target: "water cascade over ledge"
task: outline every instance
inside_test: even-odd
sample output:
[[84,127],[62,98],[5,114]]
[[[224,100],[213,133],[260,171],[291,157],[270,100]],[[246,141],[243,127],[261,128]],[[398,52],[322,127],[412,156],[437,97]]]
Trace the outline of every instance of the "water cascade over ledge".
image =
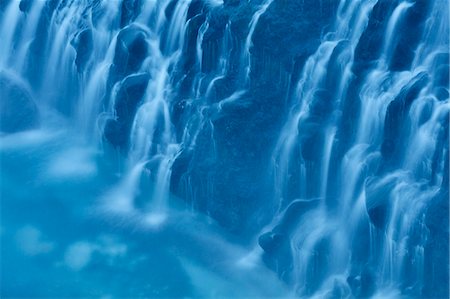
[[0,81],[1,251],[0,296],[5,298],[38,297],[253,298],[449,298],[449,3],[445,0],[11,0],[0,0]]

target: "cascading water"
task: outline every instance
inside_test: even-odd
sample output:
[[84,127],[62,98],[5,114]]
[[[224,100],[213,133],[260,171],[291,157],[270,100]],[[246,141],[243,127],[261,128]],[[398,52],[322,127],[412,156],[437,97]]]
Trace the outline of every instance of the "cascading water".
[[296,298],[449,298],[449,198],[449,6],[446,0],[116,0],[50,0],[46,1],[0,0],[0,54],[1,252],[1,297],[15,297]]

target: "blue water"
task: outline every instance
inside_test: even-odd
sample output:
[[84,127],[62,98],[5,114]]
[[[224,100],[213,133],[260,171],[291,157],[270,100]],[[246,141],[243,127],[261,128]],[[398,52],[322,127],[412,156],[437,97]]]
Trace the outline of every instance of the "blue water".
[[2,162],[2,205],[1,248],[2,298],[33,297],[58,298],[64,297],[121,298],[125,297],[176,298],[219,298],[278,297],[288,295],[288,290],[276,281],[276,277],[251,257],[251,249],[222,229],[210,219],[187,208],[179,198],[173,198],[168,218],[162,224],[155,224],[141,215],[128,216],[111,215],[107,208],[109,192],[117,185],[120,178],[108,160],[115,159],[92,149],[73,137],[74,132],[61,126],[50,130],[34,130],[2,138],[1,152]]
[[1,225],[0,298],[448,298],[449,294],[449,43],[449,2],[445,0],[0,0],[0,167]]

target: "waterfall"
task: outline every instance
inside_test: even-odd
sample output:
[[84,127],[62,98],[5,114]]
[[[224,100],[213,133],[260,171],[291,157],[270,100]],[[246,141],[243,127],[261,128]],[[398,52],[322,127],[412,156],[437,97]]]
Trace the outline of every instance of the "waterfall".
[[[1,269],[13,273],[4,281],[6,297],[34,296],[14,286],[14,279],[39,285],[35,276],[20,275],[11,269],[15,261],[27,273],[27,262],[20,258],[19,251],[31,258],[59,254],[47,272],[50,280],[66,274],[57,271],[87,271],[96,255],[103,257],[102,263],[140,277],[129,293],[116,286],[110,297],[207,297],[392,298],[444,298],[448,295],[449,73],[449,6],[446,0],[248,0],[60,0],[50,1],[6,0],[0,2],[0,150],[5,185],[0,189],[5,212],[19,213],[18,221],[8,216],[0,225],[0,236],[8,245],[4,251],[11,261]],[[95,293],[88,282],[77,290],[67,281],[56,295],[35,287],[38,296],[110,296],[106,293]],[[75,233],[85,238],[71,243],[48,223],[53,220],[56,228],[71,224],[85,230]],[[155,289],[145,281],[140,262],[162,274],[168,285],[151,276]],[[126,248],[140,257],[125,260]],[[189,281],[177,290],[180,281]]]
[[[414,125],[414,117],[406,121],[405,134],[417,134],[429,126],[434,128],[419,143],[408,137],[400,137],[405,141],[404,148],[399,148],[399,167],[390,171],[376,170],[388,154],[383,150],[389,130],[393,130],[391,119],[401,117],[391,113],[403,113],[392,106],[406,95],[424,73],[433,74],[436,70],[427,63],[412,65],[410,70],[394,73],[388,68],[395,46],[394,37],[413,2],[400,2],[394,10],[388,20],[381,55],[376,66],[365,74],[359,89],[360,111],[355,140],[340,162],[335,162],[339,170],[334,177],[329,175],[330,159],[336,159],[336,152],[329,148],[337,146],[336,131],[340,130],[338,121],[332,116],[329,121],[321,120],[321,129],[314,131],[308,130],[308,118],[314,118],[311,112],[319,99],[314,99],[315,92],[327,84],[331,54],[339,44],[332,41],[348,41],[353,53],[376,1],[368,1],[363,4],[355,1],[360,19],[356,34],[342,29],[353,28],[345,22],[354,21],[345,15],[345,2],[341,2],[340,12],[342,16],[338,20],[334,34],[323,41],[316,52],[305,62],[295,95],[300,103],[295,102],[274,154],[275,183],[277,190],[275,200],[280,208],[284,208],[289,200],[287,192],[292,192],[301,198],[318,198],[325,203],[298,220],[294,229],[298,232],[291,238],[290,244],[295,267],[294,279],[301,294],[319,293],[324,294],[333,284],[333,279],[343,279],[342,274],[352,276],[352,272],[359,273],[357,267],[371,267],[375,273],[382,273],[372,283],[382,292],[404,283],[406,270],[414,282],[410,289],[418,288],[424,284],[423,262],[424,246],[428,237],[423,223],[427,205],[436,198],[441,187],[441,182],[427,184],[418,167],[430,167],[414,164],[430,162],[438,144],[436,133],[444,129],[449,106],[447,101],[437,103],[435,112],[441,115],[438,121],[432,117],[420,126]],[[353,259],[356,252],[351,251],[353,239],[358,238],[358,230],[370,229],[371,235],[369,242],[372,249],[366,265],[358,266]],[[434,102],[428,97],[432,92],[425,91],[433,84],[431,80],[419,87],[418,99],[411,105],[417,105],[423,96]],[[321,142],[323,150],[318,156],[311,157],[310,149],[303,150],[303,146],[318,146],[307,141],[311,138],[315,142]],[[345,72],[353,62],[353,55],[342,56],[346,61],[339,61],[340,71]],[[329,179],[340,182],[338,192],[327,191]],[[346,100],[346,90],[338,89],[336,101]],[[298,181],[291,185],[285,181],[294,175],[299,175]],[[415,230],[419,237],[412,243],[410,234]],[[420,150],[425,144],[430,147],[428,154]],[[323,134],[323,138],[309,137],[309,134]],[[331,200],[336,201],[336,207],[326,204]],[[346,74],[332,74],[351,80]],[[435,49],[430,49],[430,57],[436,56]],[[347,9],[354,13],[355,7],[348,5]],[[433,15],[439,14],[436,2]],[[440,35],[449,30],[441,27]],[[414,167],[406,161],[413,158]],[[300,167],[299,174],[292,167]],[[432,180],[429,171],[426,180]],[[318,268],[328,264],[326,270]],[[328,198],[330,193],[338,198]],[[417,263],[417,267],[408,266]]]
[[251,60],[250,62],[251,56],[250,49],[252,46],[252,41],[253,35],[257,25],[260,18],[266,11],[270,5],[273,1],[274,0],[266,0],[268,1],[264,1],[264,2],[261,6],[253,15],[249,25],[249,31],[245,40],[244,51],[243,50],[244,55],[243,57],[244,65],[247,65],[244,67],[245,73],[245,77],[244,82],[246,83],[250,80],[249,76],[251,69]]

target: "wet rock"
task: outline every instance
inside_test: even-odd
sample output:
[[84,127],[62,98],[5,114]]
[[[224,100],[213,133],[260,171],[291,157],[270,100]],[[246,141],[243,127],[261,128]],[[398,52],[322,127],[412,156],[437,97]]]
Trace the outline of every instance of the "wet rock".
[[368,253],[371,249],[371,244],[373,244],[373,240],[371,240],[371,236],[370,231],[371,227],[370,222],[370,217],[362,217],[359,223],[355,223],[356,230],[355,235],[358,235],[358,238],[354,238],[351,242],[351,251],[352,253],[351,262],[353,266],[360,267],[369,263],[372,258]]
[[21,0],[19,5],[19,9],[23,12],[28,12],[30,9],[33,3],[33,1],[31,0]]
[[399,154],[398,151],[400,150],[399,146],[403,143],[403,136],[408,134],[404,134],[406,119],[408,116],[409,110],[413,102],[418,96],[421,90],[425,87],[429,80],[427,73],[421,73],[416,76],[402,89],[397,97],[389,104],[385,119],[384,134],[383,143],[381,147],[381,152],[385,161],[385,167],[391,168],[396,167],[401,160],[397,159]]
[[448,88],[449,76],[449,64],[445,64],[438,66],[436,70],[436,74],[434,79],[434,83],[436,86],[440,86],[446,88]]
[[224,0],[224,6],[238,6],[240,4],[241,0]]
[[13,133],[34,128],[39,125],[39,114],[37,106],[33,99],[29,90],[19,79],[0,70],[0,131],[6,133]]
[[113,120],[111,119],[106,122],[104,130],[104,135],[105,137],[113,146],[118,147],[124,147],[125,143],[126,145],[128,140],[128,135],[126,135],[126,128],[124,124],[117,121],[118,120]]
[[129,24],[135,20],[138,15],[139,15],[143,0],[123,0],[121,7],[121,17],[120,21],[121,27],[127,26]]
[[434,185],[439,182],[439,178],[442,174],[442,190],[448,189],[449,180],[448,179],[448,163],[449,155],[448,157],[449,141],[449,114],[447,113],[441,120],[441,127],[439,131],[431,165],[431,173],[430,184]]
[[268,232],[263,234],[259,237],[258,242],[260,246],[266,253],[271,254],[275,254],[285,245],[286,241],[286,236],[278,233],[270,232]]
[[393,178],[385,178],[381,180],[377,178],[373,178],[367,180],[365,187],[366,201],[366,207],[370,220],[377,228],[381,229],[385,229],[388,219],[389,221],[390,207],[390,193],[398,182]]
[[190,3],[189,8],[187,14],[187,20],[189,20],[194,17],[202,13],[202,12],[204,8],[204,4],[203,0],[194,0]]
[[292,278],[291,276],[293,268],[293,262],[290,244],[290,239],[285,235],[277,233],[272,232],[268,232],[260,236],[258,240],[259,245],[264,249],[263,262],[270,268],[277,273],[280,278],[284,281],[288,283],[292,283]]
[[182,69],[184,74],[188,73],[194,66],[196,62],[197,56],[196,58],[197,41],[199,30],[205,20],[205,15],[197,15],[190,20],[187,26],[185,39],[185,43],[183,48]]
[[379,0],[375,5],[369,18],[369,22],[359,41],[355,51],[355,59],[353,67],[353,71],[358,75],[367,72],[376,62],[381,53],[382,47],[384,43],[384,39],[385,29],[389,21],[389,17],[395,8],[399,0]]
[[324,294],[324,299],[348,298],[350,297],[350,293],[351,291],[347,283],[346,282],[336,278],[337,279],[334,279],[332,288],[328,293]]
[[[0,1],[0,14],[1,16],[6,9],[12,0],[3,0],[5,1]],[[28,0],[24,0],[26,1]]]
[[[449,163],[450,165],[450,159],[449,155],[446,155],[445,157],[443,171],[443,176],[441,186],[442,191],[448,192],[449,190],[450,179],[449,178],[450,172],[450,168]],[[446,149],[448,154],[448,133],[446,139],[447,141],[447,147]],[[448,127],[447,130],[446,132],[448,132]]]
[[450,95],[449,90],[443,87],[438,87],[433,90],[434,94],[439,101],[444,101],[448,99]]
[[211,11],[208,20],[208,27],[203,37],[202,46],[202,67],[201,71],[205,73],[209,73],[217,70],[219,66],[219,61],[221,54],[228,54],[220,51],[228,51],[228,49],[222,49],[222,44],[225,32],[226,25],[229,20],[229,16],[224,9],[218,8]]
[[172,17],[175,11],[176,5],[177,7],[178,0],[172,0],[166,7],[164,12],[167,19],[170,20]]
[[365,267],[361,272],[356,275],[351,275],[347,278],[347,282],[351,290],[353,295],[357,298],[368,298],[373,295],[376,288],[374,271],[369,268],[370,267]]
[[211,87],[208,94],[207,93],[208,99],[207,97],[208,102],[212,103],[216,103],[223,99],[227,98],[231,96],[232,96],[234,84],[233,85],[233,80],[227,77],[225,77],[221,78],[215,79],[213,83],[211,83]]
[[[449,265],[449,227],[448,223],[449,219],[449,194],[447,189],[440,192],[433,198],[429,207],[426,212],[426,225],[429,230],[429,235],[424,252],[424,277],[424,284],[422,294],[424,298],[449,298],[449,269],[445,265]],[[448,186],[448,176],[446,183]]]
[[[321,34],[329,27],[332,22],[336,12],[338,1],[334,0],[317,1],[309,0],[304,1],[274,1],[267,9],[266,13],[261,16],[253,36],[252,60],[257,64],[264,63],[263,56],[269,56],[274,58],[270,64],[280,64],[283,69],[290,70],[293,58],[296,57],[306,57],[314,52],[320,43]],[[260,75],[276,77],[267,67],[262,69],[262,74],[256,72],[252,75],[256,81]],[[263,70],[266,69],[267,73]]]
[[[342,79],[334,74],[343,74],[344,72],[343,68],[342,61],[350,60],[352,54],[352,50],[351,45],[348,41],[344,40],[339,42],[334,49],[330,58],[327,69],[328,69],[325,86],[326,89],[331,92],[334,92],[340,88],[339,84]],[[329,108],[333,108],[332,106]]]
[[45,3],[35,31],[35,35],[30,44],[28,54],[24,64],[25,70],[25,74],[31,86],[40,86],[45,76],[42,75],[46,68],[46,62],[48,61],[47,44],[49,41],[50,30],[47,29],[51,27],[52,16],[57,7],[59,2],[55,0],[50,0]]
[[210,73],[216,70],[218,66],[220,49],[219,43],[216,41],[210,41],[204,38],[204,42],[202,44],[202,62],[201,71],[205,73]]
[[293,259],[291,249],[291,236],[296,230],[298,224],[306,213],[317,206],[319,202],[318,200],[294,200],[285,210],[276,226],[272,230],[261,235],[258,240],[259,245],[264,251],[263,259],[266,265],[277,273],[280,278],[286,282],[290,283],[292,278]]
[[409,8],[405,16],[405,19],[402,25],[399,29],[398,43],[394,51],[390,65],[390,69],[394,71],[400,71],[409,69],[414,58],[416,49],[420,42],[426,21],[430,11],[431,2],[427,0],[416,0],[411,8]]
[[106,125],[104,133],[106,138],[111,144],[124,150],[127,150],[129,135],[133,120],[138,107],[145,93],[150,76],[144,73],[142,74],[130,75],[121,82],[115,98],[115,102],[116,120],[109,120]]
[[[149,47],[146,40],[147,36],[147,33],[144,29],[137,25],[133,24],[122,29],[118,35],[112,69],[113,77],[120,79],[125,76],[138,71],[147,55]],[[112,82],[118,81],[116,80]]]
[[274,231],[278,231],[290,234],[296,227],[297,223],[301,220],[303,215],[314,208],[320,203],[318,199],[305,200],[297,199],[290,203],[288,207],[285,210],[281,219],[280,223],[275,227]]
[[77,54],[76,55],[75,63],[77,67],[78,72],[82,72],[85,68],[90,59],[92,54],[93,44],[93,38],[92,29],[87,28],[79,32],[74,38],[70,44],[75,48]]
[[[181,186],[186,182],[182,181],[184,176],[189,170],[190,161],[192,160],[192,151],[183,150],[176,158],[172,166],[170,182],[171,191],[175,193],[175,194],[179,193],[182,189],[188,186]],[[187,198],[188,201],[191,198]]]

